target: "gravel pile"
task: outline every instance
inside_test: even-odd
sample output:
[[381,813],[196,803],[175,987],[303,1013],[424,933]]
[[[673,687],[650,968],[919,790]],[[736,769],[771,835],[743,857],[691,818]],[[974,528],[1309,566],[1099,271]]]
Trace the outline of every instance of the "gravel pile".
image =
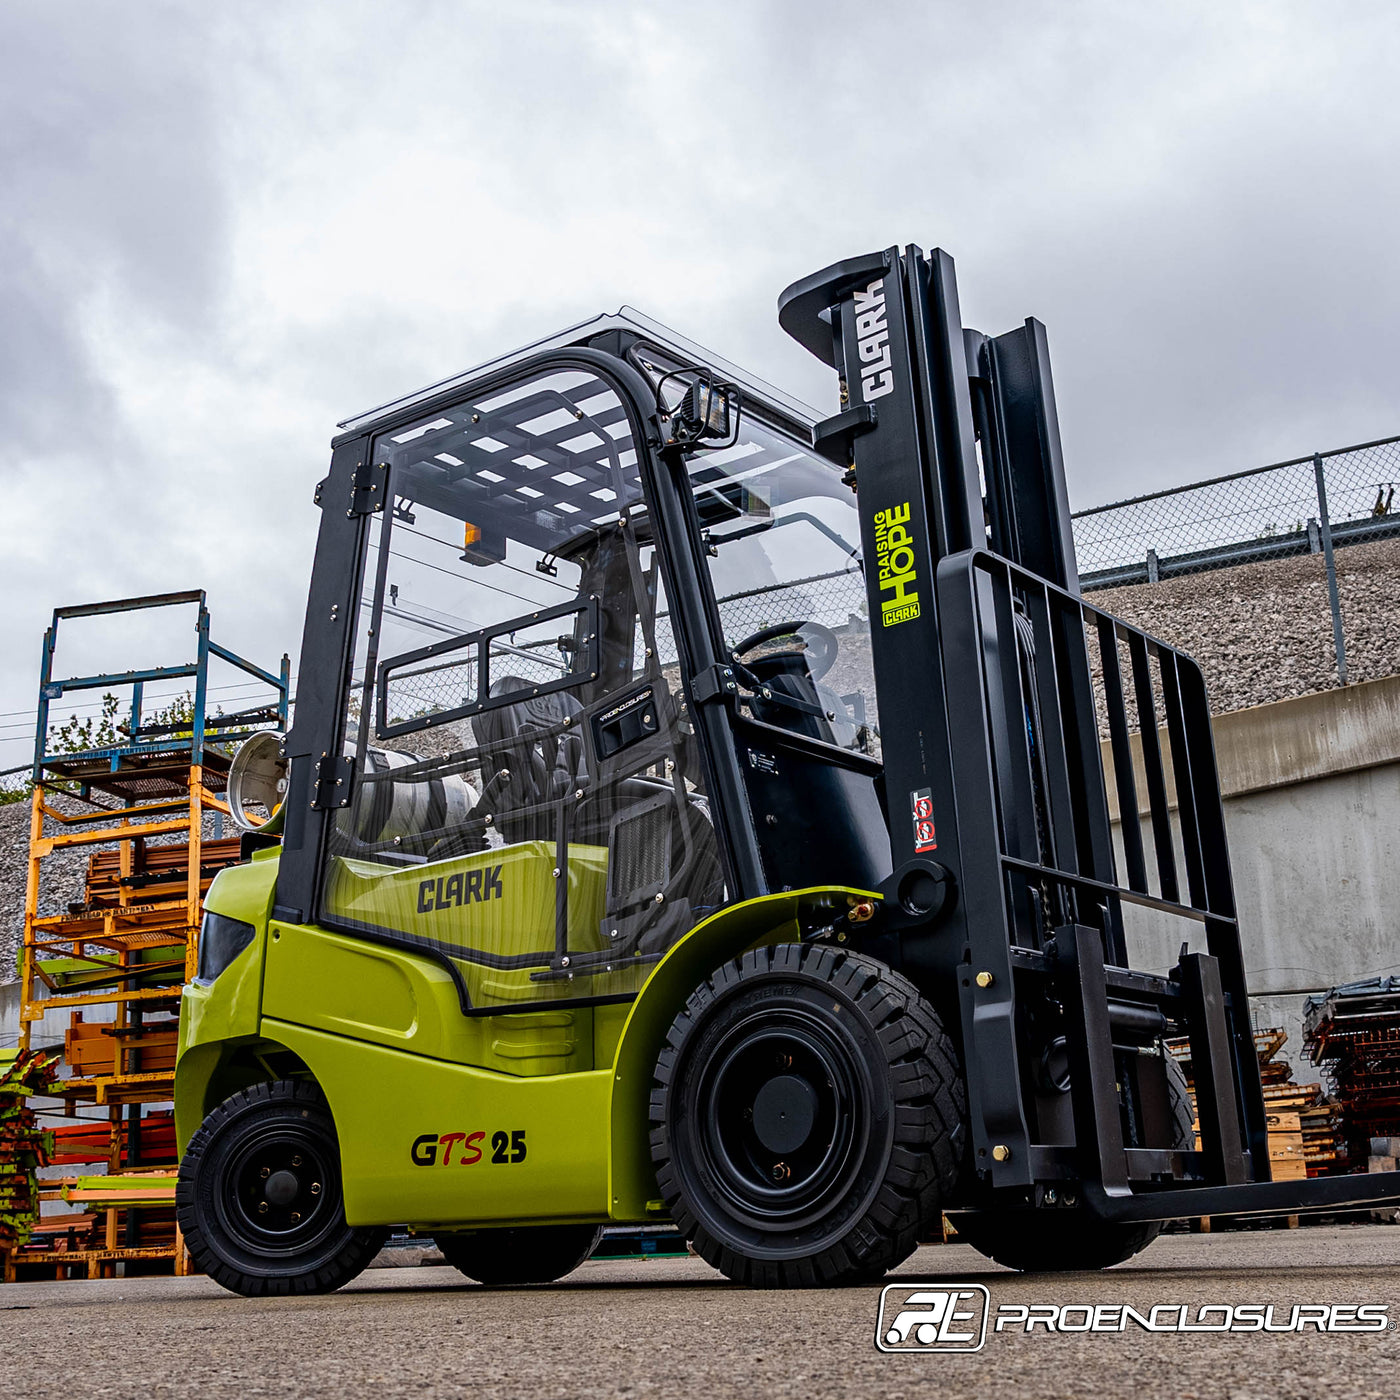
[[[29,844],[30,804],[25,801],[0,806],[0,983],[14,981],[18,974],[17,957],[22,938]],[[41,915],[65,913],[67,903],[83,898],[88,851],[78,848],[57,851],[43,862],[44,881],[41,888],[39,910]],[[54,804],[67,812],[84,810],[80,804],[66,802],[61,796]]]
[[[1321,556],[1298,556],[1087,594],[1087,600],[1191,655],[1203,668],[1213,713],[1222,713],[1332,688],[1338,684],[1325,568]],[[1400,673],[1400,538],[1338,549],[1335,556],[1349,678],[1354,683]]]

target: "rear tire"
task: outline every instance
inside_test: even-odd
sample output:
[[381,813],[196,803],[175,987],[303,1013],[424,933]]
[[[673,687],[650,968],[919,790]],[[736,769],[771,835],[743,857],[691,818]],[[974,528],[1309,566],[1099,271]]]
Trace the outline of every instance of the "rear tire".
[[958,1174],[966,1138],[964,1089],[953,1046],[933,1010],[906,979],[869,957],[818,945],[783,944],[752,951],[717,971],[676,1017],[657,1063],[651,1103],[651,1145],[660,1190],[678,1226],[700,1256],[735,1281],[758,1287],[830,1286],[873,1281],[909,1256],[935,1221]]
[[[1106,1223],[1080,1209],[1053,1209],[980,1212],[953,1217],[958,1239],[1004,1266],[1024,1272],[1058,1272],[1099,1271],[1123,1262],[1147,1248],[1160,1235],[1164,1222]],[[1176,1060],[1168,1055],[1166,1070],[1176,1150],[1189,1150],[1194,1146],[1193,1117],[1184,1074]]]
[[328,1105],[317,1086],[303,1080],[257,1084],[228,1098],[210,1113],[189,1144],[180,1165],[176,1193],[177,1221],[195,1265],[229,1290],[249,1297],[335,1291],[360,1273],[379,1250],[388,1232],[382,1228],[352,1228],[345,1221],[337,1137]]
[[469,1278],[488,1286],[503,1286],[550,1283],[562,1278],[586,1262],[596,1247],[602,1230],[592,1224],[488,1229],[463,1234],[445,1233],[433,1237],[448,1263]]

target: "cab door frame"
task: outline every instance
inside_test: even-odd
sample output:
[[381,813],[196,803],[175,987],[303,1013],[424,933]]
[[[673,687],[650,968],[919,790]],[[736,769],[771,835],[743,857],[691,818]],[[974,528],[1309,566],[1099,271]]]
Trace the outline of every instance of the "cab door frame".
[[767,893],[742,771],[726,705],[714,703],[713,682],[724,666],[709,613],[714,606],[703,573],[703,547],[689,492],[684,458],[678,449],[666,448],[654,391],[646,378],[626,361],[597,350],[581,347],[541,354],[385,416],[333,441],[330,471],[315,492],[322,511],[304,625],[295,716],[283,748],[289,762],[287,812],[273,917],[290,923],[311,923],[319,917],[321,868],[334,812],[350,803],[354,761],[344,756],[345,718],[353,668],[356,627],[372,516],[385,509],[388,471],[371,459],[377,436],[420,420],[426,414],[548,372],[579,369],[594,374],[617,394],[628,415],[679,653],[682,689],[697,735],[730,899],[745,899]]

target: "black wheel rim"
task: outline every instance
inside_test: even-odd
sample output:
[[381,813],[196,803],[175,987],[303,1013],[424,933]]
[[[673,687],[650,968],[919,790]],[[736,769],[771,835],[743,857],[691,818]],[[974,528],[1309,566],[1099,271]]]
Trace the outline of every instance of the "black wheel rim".
[[261,1255],[304,1255],[325,1241],[340,1225],[340,1194],[335,1148],[311,1128],[279,1123],[260,1126],[243,1136],[228,1157],[213,1198],[221,1227],[235,1240]]
[[701,1163],[727,1209],[750,1226],[766,1232],[790,1232],[820,1219],[844,1199],[861,1167],[870,1133],[868,1079],[856,1049],[839,1029],[805,1010],[760,1010],[729,1028],[697,1067],[696,1091],[691,1098],[691,1128]]

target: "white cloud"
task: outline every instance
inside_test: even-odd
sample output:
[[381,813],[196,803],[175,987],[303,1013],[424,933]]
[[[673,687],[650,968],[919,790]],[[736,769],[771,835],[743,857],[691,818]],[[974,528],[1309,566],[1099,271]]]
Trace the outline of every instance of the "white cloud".
[[[4,490],[0,711],[32,706],[39,637],[53,604],[203,584],[224,641],[267,662],[297,646],[318,513],[310,503],[337,419],[625,300],[812,402],[834,403],[831,375],[778,332],[773,305],[782,285],[834,259],[900,240],[943,245],[958,258],[966,321],[995,332],[1036,314],[1049,325],[1073,499],[1080,504],[1393,431],[1398,286],[1394,266],[1397,30],[1390,7],[871,4],[779,3],[693,7],[619,4],[333,3],[214,7],[191,3],[14,3],[0,17],[0,42],[12,59],[0,108],[0,423]],[[0,768],[24,759],[24,745],[0,741]]]

